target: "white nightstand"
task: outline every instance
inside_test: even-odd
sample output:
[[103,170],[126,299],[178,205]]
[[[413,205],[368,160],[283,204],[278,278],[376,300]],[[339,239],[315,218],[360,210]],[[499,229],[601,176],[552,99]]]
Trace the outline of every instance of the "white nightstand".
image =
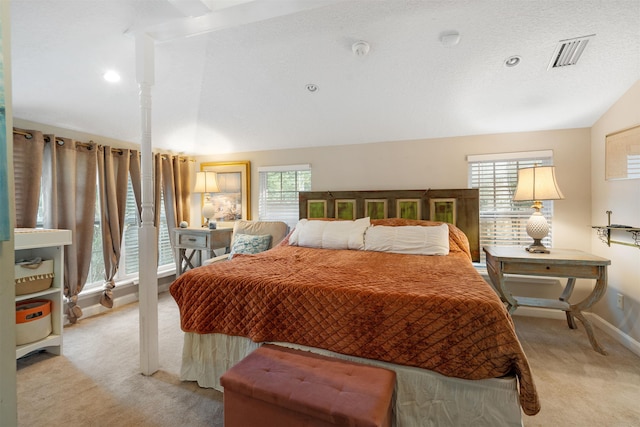
[[[203,264],[202,252],[207,251],[205,259],[212,257],[214,250],[223,248],[229,253],[233,228],[219,228],[215,229],[201,228],[175,228],[175,243],[174,247],[176,264],[176,275],[179,276],[187,270]],[[196,265],[193,264],[193,257],[196,253],[198,256]]]
[[[538,307],[565,311],[568,325],[572,330],[577,328],[574,318],[578,318],[584,325],[587,335],[594,350],[602,354],[607,354],[596,340],[591,323],[582,313],[602,298],[606,290],[607,284],[607,266],[611,264],[610,260],[577,250],[552,248],[549,254],[530,253],[520,247],[493,247],[489,246],[483,248],[486,254],[486,261],[487,269],[491,282],[503,301],[507,304],[508,312],[513,313],[519,306]],[[505,276],[510,274],[536,276],[547,276],[565,278],[569,279],[559,299],[533,298],[514,296],[507,287],[505,283]],[[569,302],[577,278],[596,280],[591,293],[583,300],[575,304]]]

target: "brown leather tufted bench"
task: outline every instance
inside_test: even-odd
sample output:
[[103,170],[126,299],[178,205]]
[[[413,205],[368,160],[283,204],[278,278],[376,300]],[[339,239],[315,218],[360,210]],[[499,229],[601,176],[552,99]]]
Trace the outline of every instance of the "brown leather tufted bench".
[[259,426],[264,427],[323,426],[386,427],[391,425],[391,404],[395,383],[395,372],[382,368],[359,364],[302,351],[271,345],[264,345],[256,350],[224,374],[221,378],[221,383],[224,388],[224,427],[242,427]]

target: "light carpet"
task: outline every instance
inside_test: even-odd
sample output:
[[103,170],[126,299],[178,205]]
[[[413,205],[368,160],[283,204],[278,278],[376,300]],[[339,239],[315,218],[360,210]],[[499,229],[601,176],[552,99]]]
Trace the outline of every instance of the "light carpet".
[[[54,356],[47,353],[37,353],[18,360],[18,426],[63,426],[67,427],[138,426],[142,427],[205,426],[223,426],[222,394],[214,390],[200,388],[193,382],[180,382],[179,377],[182,342],[177,305],[166,291],[159,296],[159,330],[160,370],[152,376],[140,375],[138,305],[131,304],[102,315],[81,319],[79,323],[65,328],[63,356]],[[640,358],[597,329],[596,334],[601,343],[609,351],[609,356],[602,356],[591,349],[583,328],[569,330],[565,321],[515,316],[517,331],[532,367],[542,406],[539,415],[524,418],[524,427],[545,426],[640,426]]]

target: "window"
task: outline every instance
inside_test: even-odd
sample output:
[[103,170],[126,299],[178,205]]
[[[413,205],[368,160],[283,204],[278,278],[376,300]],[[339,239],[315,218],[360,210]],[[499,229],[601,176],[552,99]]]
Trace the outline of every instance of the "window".
[[94,216],[93,236],[92,245],[90,266],[88,275],[83,290],[101,287],[104,282],[105,276],[105,266],[104,262],[103,249],[101,225],[101,211],[99,190],[99,186],[96,190],[96,204]]
[[[101,287],[104,281],[104,260],[102,248],[102,241],[100,221],[100,205],[98,187],[96,187],[96,206],[94,215],[93,238],[92,242],[91,259],[86,284],[83,290]],[[43,193],[41,190],[39,197],[39,201],[36,227],[44,227],[44,208]],[[96,186],[98,186],[98,182],[96,177]]]
[[[114,279],[120,281],[138,277],[139,267],[138,229],[139,229],[137,209],[130,177],[128,183],[123,236],[119,269]],[[102,249],[102,239],[100,221],[100,211],[99,194],[96,194],[96,209],[91,263],[88,277],[83,291],[99,288],[104,284],[104,261]],[[173,251],[170,243],[162,194],[161,195],[160,227],[158,239],[158,247],[159,271],[166,270],[174,267]]]
[[627,177],[630,179],[635,179],[640,178],[640,154],[627,154]]
[[258,168],[259,176],[259,220],[274,220],[286,222],[290,227],[294,227],[297,223],[299,218],[299,200],[298,193],[302,191],[311,191],[311,172],[310,165],[291,165],[289,166],[267,167]]
[[[480,217],[480,246],[492,245],[501,246],[528,246],[533,240],[526,234],[526,222],[533,212],[531,208],[532,202],[526,201],[516,202],[512,200],[517,185],[518,169],[526,167],[539,166],[549,166],[553,165],[552,150],[541,151],[468,156],[469,172],[469,187],[479,189]],[[550,229],[549,235],[541,241],[546,246],[551,246],[553,207],[553,201],[544,201],[542,212],[549,223]],[[485,263],[484,252],[481,252],[481,264]]]
[[[129,178],[128,183],[121,257],[119,269],[114,279],[120,281],[138,277],[138,253],[138,217],[131,179]],[[96,187],[96,195],[91,260],[88,274],[83,291],[101,288],[104,282],[105,275],[100,212],[101,214],[99,187]],[[158,271],[162,272],[175,268],[173,251],[169,236],[162,192],[161,195],[160,226],[158,238]],[[37,227],[43,227],[44,221],[44,211],[43,194],[41,190],[37,216]],[[98,186],[98,180],[96,176],[96,186]]]
[[[118,276],[119,279],[137,277],[139,270],[139,257],[138,234],[139,227],[138,213],[131,181],[129,178],[128,185],[125,215],[125,222],[123,236],[123,245]],[[174,267],[174,256],[169,237],[168,228],[164,206],[164,200],[162,191],[161,189],[160,208],[160,221],[158,237],[158,270],[164,270]]]

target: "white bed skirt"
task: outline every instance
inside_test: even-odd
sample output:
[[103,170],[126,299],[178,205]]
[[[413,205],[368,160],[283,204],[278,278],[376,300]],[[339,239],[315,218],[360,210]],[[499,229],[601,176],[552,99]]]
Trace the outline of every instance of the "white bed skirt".
[[[343,355],[320,349],[301,346],[293,344],[276,342],[271,344],[310,351],[319,354],[371,365],[380,366],[395,371],[397,376],[394,406],[395,427],[458,426],[485,426],[489,427],[506,426],[522,426],[522,415],[518,399],[517,381],[515,377],[479,380],[467,380],[445,376],[431,371],[373,360]],[[219,381],[221,375],[262,344],[254,342],[247,338],[217,334],[207,334],[185,333],[181,373],[181,379],[187,381],[196,381],[200,386],[223,391]]]

